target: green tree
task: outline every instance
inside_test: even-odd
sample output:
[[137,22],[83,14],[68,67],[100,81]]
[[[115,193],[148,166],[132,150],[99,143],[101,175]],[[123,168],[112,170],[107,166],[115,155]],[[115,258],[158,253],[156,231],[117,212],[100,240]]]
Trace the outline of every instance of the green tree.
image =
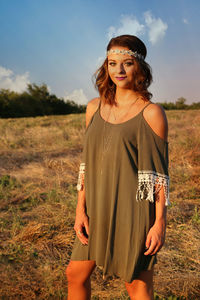
[[30,95],[35,98],[42,100],[48,100],[50,95],[50,93],[49,93],[47,85],[43,83],[41,86],[40,84],[40,86],[33,83],[34,84],[28,84],[27,86],[27,90],[29,94]]
[[187,104],[185,104],[187,100],[183,97],[181,97],[177,99],[175,104],[176,104],[177,109],[186,109],[187,108]]

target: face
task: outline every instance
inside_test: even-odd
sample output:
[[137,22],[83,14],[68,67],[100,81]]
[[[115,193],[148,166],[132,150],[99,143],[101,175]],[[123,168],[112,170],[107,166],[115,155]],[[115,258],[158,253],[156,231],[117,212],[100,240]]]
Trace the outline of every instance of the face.
[[[132,56],[128,54],[119,54],[113,53],[108,55],[108,72],[111,79],[115,84],[117,87],[129,89],[133,86],[134,73],[135,65],[135,58]],[[116,49],[123,50],[128,50],[130,49],[123,47],[117,46],[115,47],[110,48],[114,50]]]

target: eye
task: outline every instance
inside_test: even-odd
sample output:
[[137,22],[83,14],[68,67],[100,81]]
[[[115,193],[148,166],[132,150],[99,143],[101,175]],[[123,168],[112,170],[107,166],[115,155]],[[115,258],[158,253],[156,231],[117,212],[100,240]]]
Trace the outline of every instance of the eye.
[[114,62],[109,62],[110,67],[111,66],[115,66],[117,64]]
[[128,66],[132,66],[134,64],[131,60],[130,62],[126,62],[125,65]]

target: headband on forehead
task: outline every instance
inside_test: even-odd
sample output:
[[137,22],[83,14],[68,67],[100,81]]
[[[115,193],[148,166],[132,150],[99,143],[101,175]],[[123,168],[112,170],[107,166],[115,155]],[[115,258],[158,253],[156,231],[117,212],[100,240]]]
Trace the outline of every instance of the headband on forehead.
[[144,60],[144,56],[136,51],[133,52],[132,50],[124,50],[126,49],[122,50],[116,49],[112,49],[107,51],[107,56],[111,54],[125,54],[123,55],[127,54],[131,56],[133,56],[137,58],[142,59]]

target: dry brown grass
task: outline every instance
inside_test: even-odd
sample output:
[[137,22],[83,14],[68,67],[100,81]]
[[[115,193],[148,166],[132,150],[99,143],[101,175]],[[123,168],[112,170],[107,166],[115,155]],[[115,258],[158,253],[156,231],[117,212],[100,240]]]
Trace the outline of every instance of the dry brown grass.
[[[65,269],[70,257],[74,236],[73,226],[75,213],[77,173],[81,155],[84,131],[84,114],[79,115],[59,116],[0,120],[0,147],[1,151],[0,166],[0,270],[0,294],[2,299],[65,299],[67,294],[67,283],[65,277]],[[168,210],[168,225],[165,245],[158,255],[158,263],[155,268],[155,290],[160,297],[166,297],[170,295],[183,296],[187,299],[197,299],[200,292],[200,250],[199,246],[200,212],[200,136],[200,111],[170,111],[167,112],[169,123],[169,142],[171,190],[171,206]],[[128,299],[123,282],[118,278],[113,279],[112,276],[103,281],[101,268],[97,268],[92,276],[93,299]]]

